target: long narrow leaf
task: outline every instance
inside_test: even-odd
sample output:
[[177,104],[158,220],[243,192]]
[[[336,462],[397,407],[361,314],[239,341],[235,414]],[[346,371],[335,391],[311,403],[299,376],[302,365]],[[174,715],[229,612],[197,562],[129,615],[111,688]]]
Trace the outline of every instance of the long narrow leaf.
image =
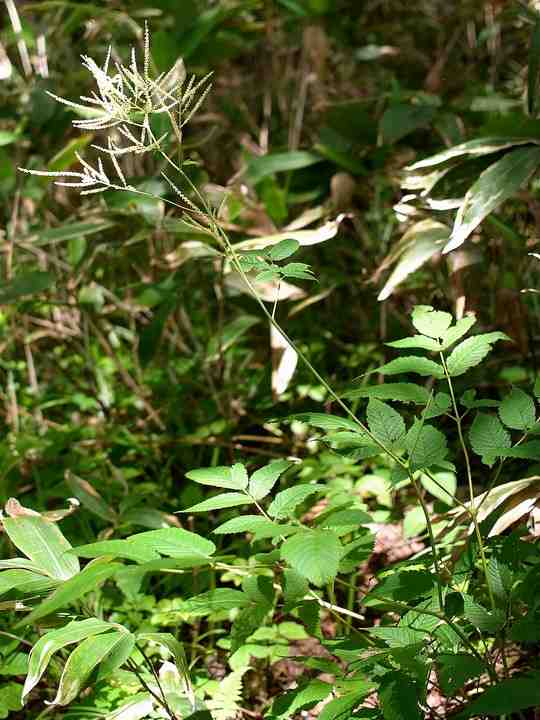
[[106,562],[99,560],[88,565],[83,571],[66,581],[47,599],[43,602],[25,618],[19,622],[17,626],[32,624],[37,620],[56,611],[61,608],[67,606],[98,587],[102,583],[123,567],[120,563]]
[[481,174],[478,179],[469,189],[457,214],[451,237],[443,252],[447,253],[461,246],[484,219],[503,202],[515,194],[520,187],[525,183],[538,168],[540,164],[540,148],[531,146],[510,151]]
[[81,641],[88,637],[102,633],[113,628],[111,624],[95,618],[90,618],[85,620],[70,622],[63,628],[49,632],[41,637],[32,648],[29,658],[28,672],[23,691],[23,698],[36,686],[45,671],[50,660],[57,651],[67,646]]
[[63,535],[57,525],[39,515],[19,515],[15,517],[5,517],[2,521],[5,530],[13,544],[41,569],[53,578],[61,580],[65,580],[75,575],[79,570],[79,563],[76,557],[66,553],[72,547]]

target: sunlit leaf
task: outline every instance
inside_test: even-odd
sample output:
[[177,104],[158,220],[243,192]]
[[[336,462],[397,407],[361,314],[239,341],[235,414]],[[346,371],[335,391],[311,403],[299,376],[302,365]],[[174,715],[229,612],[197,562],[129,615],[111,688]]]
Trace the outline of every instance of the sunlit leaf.
[[80,621],[73,621],[59,629],[50,631],[37,640],[30,653],[27,677],[24,686],[23,697],[27,696],[37,684],[45,671],[52,656],[59,650],[72,644],[78,643],[88,637],[111,630],[114,626],[95,617]]
[[292,568],[315,585],[320,586],[332,580],[337,574],[343,549],[336,534],[329,530],[313,530],[299,533],[286,540],[281,547],[281,557],[290,564]]
[[409,275],[417,270],[436,254],[442,251],[450,236],[450,229],[442,223],[429,219],[418,222],[409,229],[384,261],[379,271],[391,265],[395,265],[394,269],[378,296],[378,300],[382,301],[388,298],[394,291]]
[[114,631],[88,637],[79,644],[69,657],[64,667],[56,695],[50,705],[67,705],[76,697],[84,686],[93,670],[114,651],[115,647],[124,642],[127,632],[116,630]]
[[51,614],[61,608],[67,606],[90,592],[94,591],[123,566],[118,563],[97,560],[85,567],[81,572],[67,580],[52,593],[50,597],[37,606],[31,613],[18,623],[18,625],[26,625],[34,623],[39,619]]
[[60,580],[69,579],[79,571],[79,564],[77,558],[67,553],[71,546],[59,529],[57,525],[39,515],[19,515],[15,517],[4,517],[1,522],[7,534],[15,546],[21,551],[38,567],[53,578]]
[[517,191],[532,175],[537,169],[540,164],[540,147],[527,147],[512,150],[482,173],[468,191],[457,214],[450,240],[444,248],[443,252],[447,253],[461,246],[484,219],[490,213],[508,198],[514,195]]

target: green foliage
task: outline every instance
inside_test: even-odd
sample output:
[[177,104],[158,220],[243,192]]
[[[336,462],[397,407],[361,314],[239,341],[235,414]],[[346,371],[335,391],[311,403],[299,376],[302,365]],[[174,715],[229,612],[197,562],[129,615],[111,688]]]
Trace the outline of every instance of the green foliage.
[[[539,482],[534,340],[538,334],[537,267],[530,258],[540,162],[537,120],[538,18],[533,8],[497,9],[496,18],[473,1],[405,11],[379,3],[324,0],[237,1],[217,3],[140,0],[134,8],[79,3],[7,3],[6,25],[0,33],[0,192],[4,222],[0,320],[0,394],[5,428],[0,446],[1,545],[0,584],[0,717],[232,720],[246,713],[277,720],[309,714],[324,720],[468,717],[521,713],[538,704],[539,576],[537,555]],[[452,36],[453,28],[467,28],[468,53]],[[531,30],[528,76],[522,52]],[[199,77],[188,78],[183,59],[191,61]],[[526,84],[530,118],[520,112]],[[103,41],[108,32],[115,41],[108,57]],[[397,182],[406,192],[395,205]]]
[[478,698],[472,702],[460,716],[466,718],[478,715],[497,716],[510,713],[518,712],[537,705],[540,701],[540,694],[538,682],[538,672],[528,677],[516,678],[503,681],[496,686],[489,689]]
[[529,180],[540,164],[540,148],[532,147],[511,150],[482,173],[466,194],[457,214],[453,230],[449,242],[445,248],[446,253],[461,246],[484,219],[504,201],[515,194],[525,182]]

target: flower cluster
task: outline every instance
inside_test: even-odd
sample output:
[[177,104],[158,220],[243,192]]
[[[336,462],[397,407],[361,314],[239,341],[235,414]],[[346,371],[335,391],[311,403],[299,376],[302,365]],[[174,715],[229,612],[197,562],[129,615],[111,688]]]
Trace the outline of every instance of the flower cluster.
[[112,61],[112,51],[110,47],[102,68],[90,57],[82,55],[82,64],[92,75],[98,88],[88,96],[81,96],[79,103],[48,93],[57,101],[73,109],[80,117],[72,122],[75,128],[94,132],[114,130],[114,134],[107,136],[106,146],[92,145],[96,150],[110,157],[117,177],[114,181],[108,177],[100,157],[95,168],[76,154],[81,166],[81,172],[55,172],[21,169],[25,173],[56,178],[56,185],[81,188],[81,194],[101,192],[107,189],[134,190],[127,183],[116,157],[130,153],[142,154],[152,150],[160,150],[163,142],[169,133],[156,137],[151,127],[150,118],[155,115],[166,114],[177,141],[182,143],[182,129],[192,118],[204,101],[210,89],[209,74],[197,82],[193,76],[187,81],[183,60],[179,59],[169,71],[161,74],[156,78],[150,77],[150,36],[146,26],[144,36],[144,53],[142,70],[138,66],[135,50],[132,49],[129,66]]

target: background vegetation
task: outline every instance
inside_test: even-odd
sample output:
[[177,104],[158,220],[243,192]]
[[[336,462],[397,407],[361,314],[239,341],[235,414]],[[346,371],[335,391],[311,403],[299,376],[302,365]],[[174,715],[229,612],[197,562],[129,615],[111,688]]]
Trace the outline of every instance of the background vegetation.
[[[540,703],[538,510],[540,454],[536,439],[538,296],[540,121],[536,119],[540,34],[534,2],[419,0],[410,7],[397,0],[147,0],[5,2],[0,40],[0,196],[2,263],[0,330],[0,504],[5,507],[0,565],[0,718],[279,718],[320,717],[325,720],[506,716],[534,717]],[[84,193],[20,170],[80,172],[79,154],[94,164],[94,145],[107,146],[104,128],[76,127],[82,113],[46,93],[79,102],[96,84],[79,56],[90,56],[101,68],[112,45],[111,63],[129,64],[133,46],[143,73],[146,22],[151,31],[151,77],[185,66],[200,81],[212,72],[212,87],[179,137],[172,132],[152,151],[136,149],[117,158],[133,192]],[[257,500],[258,519],[237,499],[217,500],[212,486]],[[181,166],[181,196],[162,174],[172,177],[161,150]],[[150,120],[156,138],[168,132],[166,112]],[[396,347],[387,344],[415,333],[424,336]],[[48,657],[40,636],[59,643]],[[97,623],[80,632],[67,623]],[[251,278],[259,303],[244,282]]]

